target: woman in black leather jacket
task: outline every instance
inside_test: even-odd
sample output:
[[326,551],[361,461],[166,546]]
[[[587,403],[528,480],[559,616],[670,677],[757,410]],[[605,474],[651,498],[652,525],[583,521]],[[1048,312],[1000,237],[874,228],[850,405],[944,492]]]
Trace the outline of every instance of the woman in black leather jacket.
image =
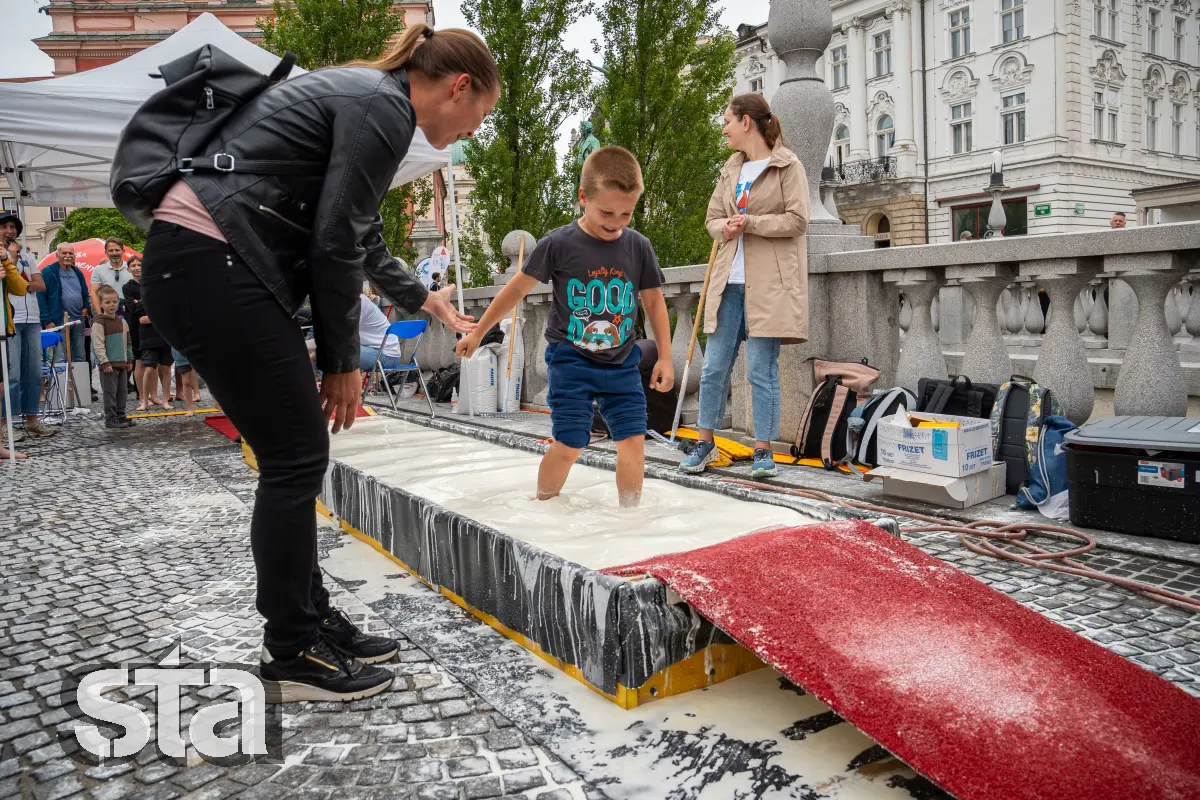
[[[373,664],[393,657],[399,648],[393,640],[365,635],[330,605],[317,562],[314,504],[327,468],[329,444],[326,422],[333,416],[333,432],[353,424],[361,388],[358,333],[359,295],[365,276],[396,304],[410,313],[423,309],[462,333],[475,327],[450,305],[454,286],[431,294],[392,258],[381,237],[380,205],[419,125],[432,145],[441,149],[473,133],[498,100],[501,81],[492,55],[477,35],[465,30],[434,31],[422,24],[409,24],[392,53],[378,61],[310,72],[270,87],[233,115],[211,149],[217,169],[184,173],[159,206],[144,250],[143,304],[165,339],[188,358],[258,459],[260,482],[251,525],[251,542],[258,579],[257,607],[266,619],[261,669],[269,700],[353,700],[385,691],[394,676]],[[310,298],[322,386],[318,396],[302,332],[293,315]],[[284,175],[238,171],[238,161],[306,162],[312,169]]]

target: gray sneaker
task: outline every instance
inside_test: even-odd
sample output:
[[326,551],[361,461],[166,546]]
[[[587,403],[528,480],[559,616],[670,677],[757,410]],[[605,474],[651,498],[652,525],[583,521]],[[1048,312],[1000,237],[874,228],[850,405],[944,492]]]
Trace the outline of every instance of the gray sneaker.
[[690,447],[685,456],[678,465],[678,469],[684,473],[695,474],[702,473],[710,463],[718,457],[718,450],[713,442],[698,441]]
[[751,471],[752,477],[758,478],[765,477],[774,477],[777,473],[777,469],[772,450],[766,449],[755,449]]

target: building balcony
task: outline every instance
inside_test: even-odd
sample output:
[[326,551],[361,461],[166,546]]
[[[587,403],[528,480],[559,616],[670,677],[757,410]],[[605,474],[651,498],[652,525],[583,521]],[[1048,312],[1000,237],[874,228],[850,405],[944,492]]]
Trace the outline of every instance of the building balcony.
[[897,159],[893,157],[882,157],[845,162],[839,165],[825,167],[822,171],[822,184],[837,186],[845,186],[869,183],[896,178],[898,174]]

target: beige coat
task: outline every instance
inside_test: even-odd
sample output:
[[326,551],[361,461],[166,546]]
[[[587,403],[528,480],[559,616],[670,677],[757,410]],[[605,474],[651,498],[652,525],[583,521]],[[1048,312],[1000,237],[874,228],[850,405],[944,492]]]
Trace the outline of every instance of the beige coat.
[[[804,167],[795,154],[781,144],[776,144],[767,167],[755,181],[751,189],[743,238],[746,284],[746,322],[748,336],[781,338],[786,343],[800,343],[808,340],[808,306],[806,232],[810,212],[809,189]],[[704,331],[711,335],[716,329],[718,312],[737,246],[737,239],[725,241],[722,230],[724,220],[737,214],[735,192],[745,155],[738,151],[726,162],[710,201],[706,221],[709,234],[721,243],[714,264],[704,311]]]

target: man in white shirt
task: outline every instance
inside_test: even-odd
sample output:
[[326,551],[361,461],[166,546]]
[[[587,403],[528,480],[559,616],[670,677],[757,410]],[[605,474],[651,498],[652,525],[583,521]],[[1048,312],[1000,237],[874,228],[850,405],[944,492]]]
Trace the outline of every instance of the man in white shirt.
[[133,278],[124,259],[124,243],[116,237],[111,237],[106,240],[105,248],[108,261],[96,266],[93,270],[89,287],[93,308],[99,308],[97,293],[100,286],[108,285],[118,293],[118,297],[123,297],[123,285]]
[[[361,294],[360,299],[360,320],[359,324],[360,342],[360,369],[364,374],[372,369],[390,323],[386,316],[371,298]],[[402,349],[400,341],[392,336],[384,349],[379,364],[385,369],[393,369],[401,366]]]

